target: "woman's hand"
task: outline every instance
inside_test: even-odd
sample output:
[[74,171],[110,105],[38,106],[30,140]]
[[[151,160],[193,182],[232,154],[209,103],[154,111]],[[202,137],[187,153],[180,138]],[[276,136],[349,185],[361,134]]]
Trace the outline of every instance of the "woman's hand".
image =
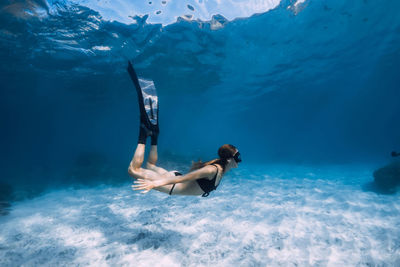
[[140,178],[136,180],[132,186],[131,186],[133,190],[142,190],[144,191],[140,193],[146,193],[148,192],[155,187],[156,187],[154,182],[150,180],[144,179],[140,179]]

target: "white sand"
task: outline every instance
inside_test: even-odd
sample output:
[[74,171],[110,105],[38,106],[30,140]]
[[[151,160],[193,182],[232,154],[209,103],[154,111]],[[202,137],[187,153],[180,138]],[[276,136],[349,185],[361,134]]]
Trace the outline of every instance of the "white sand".
[[400,214],[399,193],[392,195],[382,195],[363,190],[362,186],[372,179],[369,167],[331,166],[320,168],[285,166],[244,166],[227,175],[218,189],[207,198],[169,196],[155,191],[145,195],[132,192],[129,185],[121,187],[99,187],[87,189],[54,191],[29,201],[14,203],[10,215],[0,217],[0,266],[77,265],[108,266],[336,266],[400,266]]

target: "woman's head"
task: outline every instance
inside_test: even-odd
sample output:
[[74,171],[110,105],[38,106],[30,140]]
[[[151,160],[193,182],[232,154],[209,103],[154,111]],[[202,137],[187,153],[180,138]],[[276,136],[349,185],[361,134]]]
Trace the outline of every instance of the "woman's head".
[[238,163],[241,162],[240,155],[237,148],[234,146],[230,144],[225,144],[218,149],[218,154],[219,158],[206,162],[199,161],[197,162],[193,162],[193,164],[191,170],[193,170],[201,168],[207,165],[213,164],[217,164],[221,165],[224,171],[224,172],[232,168],[236,168]]
[[228,168],[229,169],[238,167],[238,163],[241,162],[240,154],[237,148],[234,146],[230,144],[225,144],[219,148],[218,153],[219,156],[222,164],[224,165],[224,169]]
[[218,149],[218,154],[219,158],[218,159],[214,159],[206,162],[202,162],[201,160],[192,163],[192,167],[190,169],[191,171],[199,169],[207,165],[216,164],[220,164],[225,173],[225,171],[226,171],[233,168],[237,168],[237,164],[242,161],[240,158],[240,154],[238,150],[235,146],[227,144],[222,146]]
[[218,154],[221,160],[226,160],[230,158],[233,158],[236,152],[238,151],[236,147],[230,144],[226,144],[222,146],[218,149]]

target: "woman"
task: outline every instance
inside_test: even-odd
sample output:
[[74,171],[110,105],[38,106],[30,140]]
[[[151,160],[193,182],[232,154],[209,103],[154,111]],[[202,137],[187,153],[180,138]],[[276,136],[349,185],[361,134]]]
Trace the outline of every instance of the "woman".
[[[140,79],[138,79],[131,63],[129,61],[128,71],[137,91],[138,95],[140,114],[140,127],[138,144],[132,160],[129,166],[128,171],[129,175],[137,179],[132,186],[132,190],[143,190],[144,194],[152,189],[172,195],[201,195],[204,197],[208,196],[210,192],[217,188],[223,175],[232,168],[237,168],[238,164],[241,160],[239,151],[232,145],[227,144],[220,147],[218,151],[219,158],[204,163],[200,161],[193,164],[191,170],[188,174],[184,175],[176,171],[169,172],[162,168],[155,165],[158,159],[157,148],[157,143],[159,131],[158,122],[158,100],[153,82]],[[146,138],[151,135],[151,147],[147,163],[146,168],[142,168],[142,164],[144,160]]]
[[169,172],[160,167],[156,166],[157,156],[157,145],[152,145],[147,163],[145,169],[141,167],[144,158],[145,144],[139,143],[129,167],[128,172],[131,176],[137,179],[132,186],[133,190],[144,190],[143,193],[146,193],[152,189],[172,195],[201,195],[204,197],[208,196],[210,192],[217,188],[223,175],[232,168],[237,168],[240,161],[240,154],[236,148],[232,145],[227,144],[220,147],[218,151],[219,158],[204,163],[200,162],[194,163],[191,170],[188,174],[183,175],[176,171]]

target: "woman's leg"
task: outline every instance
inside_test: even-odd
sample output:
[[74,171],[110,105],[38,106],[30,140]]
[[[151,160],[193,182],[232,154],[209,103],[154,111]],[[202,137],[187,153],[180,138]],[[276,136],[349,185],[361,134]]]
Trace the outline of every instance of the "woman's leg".
[[161,175],[168,173],[168,171],[160,167],[156,166],[156,163],[158,159],[157,146],[158,145],[152,145],[150,151],[148,159],[146,164],[146,168],[154,171],[160,174]]
[[141,166],[144,160],[145,146],[146,145],[142,143],[138,143],[138,144],[133,157],[129,165],[128,170],[128,174],[134,178],[144,178],[143,175],[144,175],[142,170]]
[[155,166],[157,159],[157,146],[152,146],[151,149],[148,162],[149,169],[145,169],[141,167],[144,160],[145,148],[145,144],[138,143],[136,150],[132,159],[129,166],[128,170],[128,174],[134,178],[139,178],[152,180],[156,180],[164,177],[168,173],[165,169]]
[[[160,174],[164,174],[155,164],[157,160],[157,144],[159,131],[158,120],[158,99],[155,87],[153,81],[138,80],[139,79],[130,61],[128,61],[128,72],[133,82],[138,95],[138,100],[140,115],[140,123],[138,140],[138,144],[136,150],[128,168],[128,172],[131,177],[154,180],[159,178]],[[150,153],[149,159],[151,168],[154,164],[153,170],[145,169],[141,167],[144,161],[145,147],[147,136],[151,136],[151,143],[152,147]]]
[[145,144],[139,143],[138,144],[133,157],[130,163],[130,164],[129,168],[138,169],[140,169],[142,164],[144,160],[145,146]]

